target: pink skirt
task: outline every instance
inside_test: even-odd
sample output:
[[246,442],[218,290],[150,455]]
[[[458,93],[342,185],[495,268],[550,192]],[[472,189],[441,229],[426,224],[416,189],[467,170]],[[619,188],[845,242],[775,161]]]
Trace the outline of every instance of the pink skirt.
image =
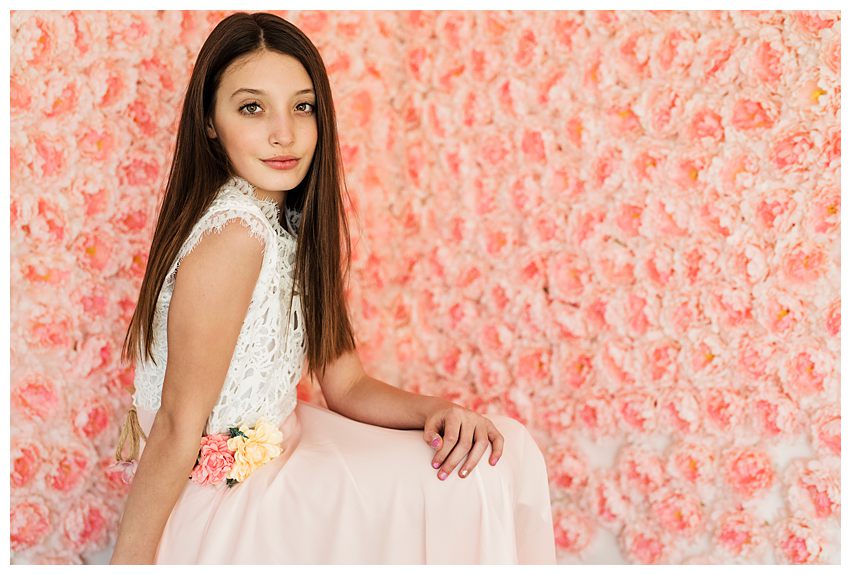
[[[460,463],[443,482],[431,466],[433,451],[423,440],[422,430],[398,430],[362,423],[317,405],[299,400],[296,409],[279,425],[284,437],[282,454],[254,471],[245,481],[229,488],[223,483],[216,486],[200,486],[188,479],[167,521],[156,555],[156,564],[556,564],[555,549],[547,471],[543,455],[524,424],[504,415],[488,415],[505,438],[503,455],[494,467],[488,461],[491,450],[487,449],[468,477],[459,477]],[[156,412],[138,408],[139,422],[147,435]]]

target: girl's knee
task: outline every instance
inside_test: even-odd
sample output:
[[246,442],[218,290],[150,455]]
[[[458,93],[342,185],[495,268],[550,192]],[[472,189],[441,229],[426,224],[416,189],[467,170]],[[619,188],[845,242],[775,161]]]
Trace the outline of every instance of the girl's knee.
[[543,463],[544,457],[534,438],[526,426],[521,422],[507,415],[498,414],[490,417],[493,422],[503,436],[506,449],[510,443],[521,457],[538,459]]
[[489,417],[503,436],[507,442],[510,437],[516,441],[525,441],[526,438],[531,438],[531,434],[523,423],[507,415],[498,414]]

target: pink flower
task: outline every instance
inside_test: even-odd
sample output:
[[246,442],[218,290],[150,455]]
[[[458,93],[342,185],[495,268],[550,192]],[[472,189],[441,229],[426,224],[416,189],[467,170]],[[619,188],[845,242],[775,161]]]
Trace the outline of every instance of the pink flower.
[[108,472],[118,472],[121,479],[126,485],[131,483],[137,469],[138,462],[135,459],[130,461],[114,461],[107,468]]
[[60,447],[48,458],[52,467],[47,472],[44,478],[49,488],[59,492],[68,493],[78,488],[84,481],[92,463],[84,450],[64,447]]
[[841,456],[841,422],[840,413],[838,405],[829,405],[815,411],[811,418],[811,434],[815,447],[820,451],[837,456]]
[[730,121],[732,126],[741,131],[753,130],[771,127],[774,123],[767,105],[763,105],[759,100],[754,100],[746,98],[741,98],[733,103]]
[[648,433],[655,430],[658,416],[656,408],[657,401],[653,394],[646,390],[638,389],[617,395],[615,402],[615,408],[621,428],[627,432]]
[[567,493],[579,494],[588,485],[588,466],[581,451],[565,445],[557,445],[556,449],[551,450],[552,455],[547,467],[551,470],[553,482]]
[[824,276],[829,263],[826,251],[814,241],[808,242],[801,241],[791,245],[782,256],[782,263],[778,266],[785,279],[792,283],[798,284],[817,281]]
[[11,394],[11,400],[14,408],[22,413],[31,420],[38,422],[49,421],[54,415],[59,405],[59,395],[57,391],[55,382],[50,378],[41,374],[31,374],[21,384],[13,387]]
[[769,161],[784,173],[804,171],[810,165],[815,145],[811,135],[803,130],[799,130],[780,135],[770,146]]
[[817,563],[824,550],[824,542],[821,536],[805,519],[793,516],[784,519],[776,529],[775,540],[775,548],[779,553],[781,558],[790,564],[810,564]]
[[668,551],[665,543],[663,534],[646,522],[627,524],[619,535],[618,543],[623,556],[632,563],[651,564],[666,563]]
[[716,475],[717,458],[711,442],[701,441],[682,441],[674,444],[670,450],[667,463],[667,468],[672,476],[681,478],[693,485],[704,484],[709,484],[715,481]]
[[41,467],[43,460],[42,448],[40,443],[34,443],[15,444],[12,451],[11,464],[10,483],[12,487],[18,488],[28,484],[35,476],[37,472]]
[[738,507],[722,514],[718,519],[714,535],[714,542],[736,557],[749,557],[762,543],[762,535],[752,515],[740,505]]
[[775,476],[770,456],[764,451],[758,449],[745,447],[729,450],[723,455],[726,469],[726,479],[728,483],[737,493],[746,498],[750,498],[770,488],[774,482]]
[[74,251],[77,261],[83,269],[95,273],[102,273],[115,263],[114,248],[117,244],[113,235],[105,229],[96,229],[80,234],[74,241]]
[[200,445],[200,453],[198,462],[194,468],[191,477],[192,481],[200,485],[218,484],[224,480],[234,463],[234,453],[228,447],[229,434],[211,434],[202,437]]
[[571,554],[577,554],[586,548],[593,540],[597,529],[594,521],[583,511],[573,508],[556,510],[554,528],[556,544],[559,548]]
[[695,495],[669,488],[665,488],[654,494],[651,510],[657,521],[667,532],[673,535],[679,535],[689,537],[696,535],[703,526],[704,519],[700,501]]
[[10,515],[10,545],[13,552],[27,549],[41,543],[52,530],[50,511],[40,498],[34,498],[11,504]]
[[80,553],[87,553],[101,548],[107,544],[106,540],[109,536],[109,526],[112,518],[109,510],[105,503],[91,494],[85,494],[82,498],[78,499],[64,510],[60,531],[64,540],[71,550]]
[[621,449],[617,458],[617,471],[619,475],[622,490],[629,493],[646,495],[657,489],[664,484],[665,474],[661,458],[655,453],[649,449],[637,444],[626,444]]

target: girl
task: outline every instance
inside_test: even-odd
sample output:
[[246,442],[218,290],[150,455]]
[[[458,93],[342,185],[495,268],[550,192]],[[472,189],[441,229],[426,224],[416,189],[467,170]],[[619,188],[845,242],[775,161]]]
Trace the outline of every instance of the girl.
[[[329,79],[318,50],[298,28],[273,14],[235,13],[219,23],[201,48],[191,76],[178,129],[176,149],[136,309],[125,339],[122,360],[135,362],[135,393],[116,449],[116,463],[132,481],[111,563],[555,563],[547,472],[542,454],[524,425],[506,416],[487,418],[441,398],[411,394],[366,375],[358,356],[342,290],[351,249],[341,194],[340,157]],[[297,400],[296,389],[306,359],[310,376],[316,376],[329,409]],[[346,239],[346,271],[342,272],[341,239]],[[487,450],[490,465],[477,465]]]

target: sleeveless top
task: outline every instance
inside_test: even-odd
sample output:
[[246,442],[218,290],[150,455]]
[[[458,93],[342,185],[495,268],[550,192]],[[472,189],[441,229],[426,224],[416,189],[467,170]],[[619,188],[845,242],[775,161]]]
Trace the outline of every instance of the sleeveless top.
[[[177,269],[181,260],[192,250],[206,231],[219,230],[227,221],[238,220],[247,227],[251,235],[262,240],[265,246],[261,268],[219,397],[207,421],[204,434],[226,433],[229,427],[244,425],[252,426],[261,415],[275,422],[281,421],[294,410],[296,403],[296,386],[301,377],[306,353],[300,295],[294,293],[290,307],[290,292],[294,283],[296,236],[280,224],[278,203],[257,197],[254,186],[240,176],[232,176],[219,189],[213,202],[196,223],[178,253],[167,275],[157,301],[153,324],[152,356],[156,359],[156,365],[144,355],[136,363],[133,402],[136,407],[154,411],[159,410],[167,360],[167,317]],[[285,220],[290,229],[297,230],[302,213],[286,207]]]

